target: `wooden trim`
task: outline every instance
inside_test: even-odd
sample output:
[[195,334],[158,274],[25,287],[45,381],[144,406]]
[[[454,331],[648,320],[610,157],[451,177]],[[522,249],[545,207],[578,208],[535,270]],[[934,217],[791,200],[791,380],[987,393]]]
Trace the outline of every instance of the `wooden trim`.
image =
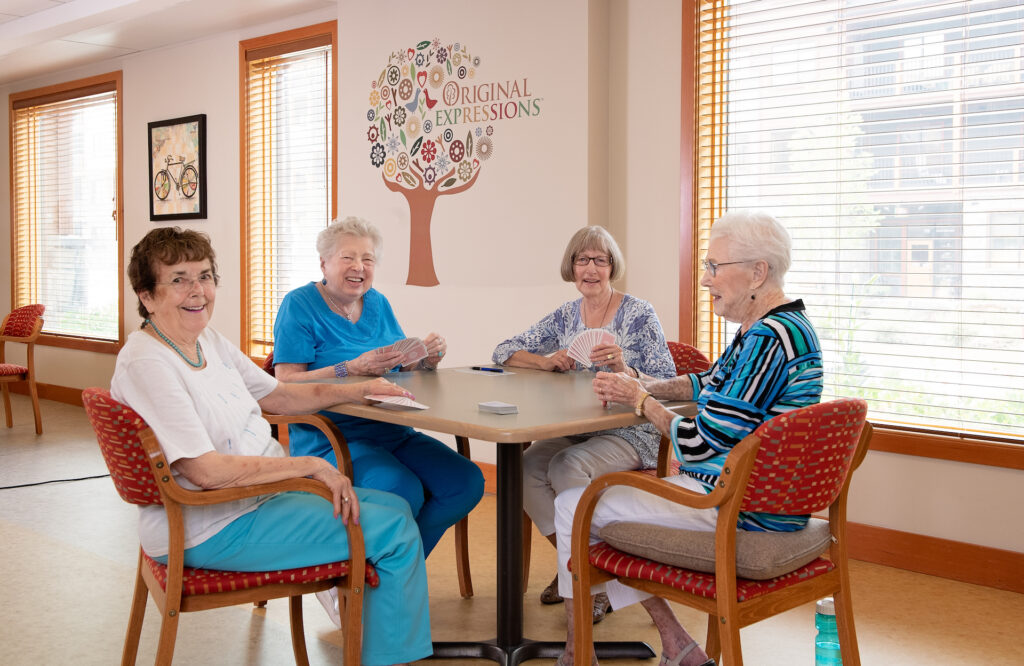
[[[83,406],[82,395],[82,389],[50,384],[38,383],[37,381],[36,385],[39,398],[76,406]],[[10,386],[10,392],[22,395],[29,395],[28,385],[27,382],[19,382]]]
[[905,431],[879,425],[875,427],[870,449],[874,451],[879,451],[991,466],[1012,469],[1024,469],[1024,444],[1018,444],[971,438],[967,436]]
[[938,538],[856,523],[847,523],[849,557],[859,560],[974,584],[1020,593],[1024,593],[1024,553]]
[[[65,336],[42,333],[36,343],[43,346],[49,346],[62,348],[113,354],[117,354],[122,346],[122,342]],[[119,326],[119,334],[123,337],[123,316],[120,316],[121,322]]]
[[85,78],[10,94],[11,109],[17,109],[32,106],[51,103],[115,90],[120,94],[121,71],[114,71]]
[[694,346],[698,344],[696,311],[697,283],[695,276],[696,256],[696,234],[695,225],[697,220],[695,196],[696,186],[696,117],[697,79],[696,75],[697,13],[697,0],[682,0],[681,53],[680,199],[679,246],[679,280],[678,284],[679,302],[678,340]]

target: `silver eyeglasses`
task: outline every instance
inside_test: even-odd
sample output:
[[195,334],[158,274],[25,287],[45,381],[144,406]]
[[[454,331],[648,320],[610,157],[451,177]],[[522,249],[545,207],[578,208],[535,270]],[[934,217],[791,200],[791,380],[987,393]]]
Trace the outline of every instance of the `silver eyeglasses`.
[[188,293],[192,288],[193,284],[197,283],[205,290],[211,289],[217,286],[219,282],[219,276],[211,272],[204,272],[195,278],[191,278],[183,276],[178,276],[167,282],[157,282],[158,285],[164,285],[169,287],[180,293]]
[[722,266],[734,265],[735,264],[749,263],[754,260],[737,261],[731,262],[723,262],[719,263],[711,262],[706,259],[702,260],[702,266],[705,271],[709,272],[712,277],[716,277],[718,268]]
[[611,263],[611,259],[606,256],[589,257],[581,256],[577,256],[572,263],[577,266],[585,266],[592,261],[596,267],[608,267]]

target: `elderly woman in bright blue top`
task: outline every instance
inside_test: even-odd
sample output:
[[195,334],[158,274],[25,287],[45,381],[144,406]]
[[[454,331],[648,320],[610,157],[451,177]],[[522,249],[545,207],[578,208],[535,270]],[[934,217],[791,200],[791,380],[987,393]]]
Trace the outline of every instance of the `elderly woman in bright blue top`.
[[[765,213],[738,211],[725,214],[712,226],[701,285],[708,289],[716,315],[740,325],[735,338],[708,371],[660,381],[638,380],[619,373],[599,373],[594,380],[595,393],[599,399],[632,406],[671,439],[681,466],[679,474],[666,478],[668,482],[701,493],[709,492],[717,481],[728,453],[739,441],[776,415],[821,401],[823,364],[820,343],[800,301],[789,299],[783,291],[783,278],[789,267],[791,242],[788,232],[776,219]],[[591,540],[607,524],[622,521],[640,521],[684,529],[712,531],[716,528],[717,509],[693,509],[627,486],[616,486],[603,495],[593,514]],[[612,581],[605,587],[615,609],[640,601],[656,624],[663,643],[662,665],[707,666],[714,664],[679,623],[666,601]],[[572,583],[567,569],[573,518],[581,493],[574,489],[559,495],[556,501],[556,527],[559,556],[559,587],[563,595],[572,595]],[[743,513],[738,522],[741,529],[760,531],[791,531],[803,528],[809,517]],[[693,418],[679,417],[656,400],[697,400],[697,415]],[[572,665],[572,619],[569,607],[569,641],[559,664]]]
[[[553,371],[581,370],[583,366],[569,356],[567,349],[577,335],[588,329],[603,329],[614,335],[615,342],[593,346],[590,355],[590,371],[607,370],[625,373],[632,377],[667,378],[674,376],[674,367],[658,317],[650,303],[613,289],[612,283],[624,274],[625,266],[622,254],[614,238],[601,226],[588,226],[577,231],[567,244],[561,264],[561,278],[574,283],[582,297],[563,304],[524,332],[499,344],[493,354],[493,361],[510,366],[530,367]],[[660,435],[652,424],[635,426],[534,442],[524,453],[524,509],[542,534],[555,546],[554,504],[556,495],[565,490],[588,485],[593,478],[609,472],[656,467]],[[560,603],[556,577],[541,594],[541,603]],[[595,595],[593,618],[595,623],[602,620],[608,608],[607,596]]]
[[[362,219],[350,217],[326,227],[316,238],[323,278],[294,290],[284,297],[274,326],[274,356],[276,377],[287,382],[354,375],[377,376],[396,371],[434,371],[447,350],[443,337],[431,332],[424,340],[428,356],[410,367],[401,367],[402,353],[384,352],[380,349],[406,337],[387,299],[371,286],[383,243],[376,227]],[[407,427],[323,411],[339,426],[347,441],[352,458],[355,485],[395,493],[407,500],[419,526],[425,554],[429,554],[446,530],[467,515],[482,497],[484,484],[479,467],[441,442]],[[319,456],[333,461],[335,455],[325,437],[312,427],[296,425],[290,426],[290,454]]]

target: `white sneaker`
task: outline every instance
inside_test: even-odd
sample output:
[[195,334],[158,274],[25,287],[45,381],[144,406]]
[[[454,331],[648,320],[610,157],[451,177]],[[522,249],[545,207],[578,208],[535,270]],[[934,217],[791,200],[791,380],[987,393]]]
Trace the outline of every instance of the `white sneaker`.
[[341,620],[338,601],[337,591],[337,587],[332,587],[327,590],[315,593],[315,596],[324,608],[332,622],[337,628],[341,628]]

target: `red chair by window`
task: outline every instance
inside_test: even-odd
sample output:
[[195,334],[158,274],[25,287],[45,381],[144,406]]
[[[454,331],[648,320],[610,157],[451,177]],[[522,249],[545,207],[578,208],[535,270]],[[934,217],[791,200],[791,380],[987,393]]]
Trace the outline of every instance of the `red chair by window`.
[[672,341],[668,341],[667,345],[675,366],[677,376],[685,374],[704,372],[711,367],[711,362],[699,349],[686,343]]
[[[726,460],[718,487],[709,494],[695,493],[642,473],[622,472],[600,476],[585,491],[577,507],[572,531],[572,555],[575,652],[577,663],[590,663],[592,649],[591,586],[612,579],[709,614],[706,654],[716,659],[721,653],[727,666],[741,666],[740,629],[763,619],[830,595],[834,596],[843,664],[860,665],[853,617],[847,551],[846,507],[852,473],[866,456],[872,429],[866,421],[867,405],[863,400],[842,399],[794,410],[771,419],[737,444]],[[598,543],[589,545],[593,512],[603,492],[614,485],[628,485],[695,508],[718,508],[716,532],[679,530],[638,523],[613,523],[600,529]],[[747,532],[735,529],[739,511],[792,515],[815,514],[828,509],[828,521],[813,517],[807,528],[794,532]]]
[[[0,391],[2,391],[7,428],[13,427],[13,417],[8,384],[23,381],[27,382],[34,413],[36,434],[42,434],[42,423],[34,369],[34,346],[43,325],[42,315],[46,307],[41,304],[32,304],[15,309],[6,316],[0,326]],[[5,362],[5,346],[7,342],[24,343],[27,347],[26,366]]]
[[[169,522],[170,553],[167,566],[158,563],[139,548],[134,594],[121,664],[135,664],[148,596],[152,597],[162,616],[156,663],[171,664],[180,613],[218,608],[273,598],[289,597],[293,652],[297,664],[308,664],[302,617],[302,595],[337,587],[344,635],[344,663],[360,664],[364,585],[379,585],[378,573],[365,560],[361,528],[352,521],[347,527],[352,560],[280,571],[239,572],[192,569],[183,566],[184,534],[181,505],[206,505],[284,491],[306,491],[332,500],[326,486],[311,479],[295,479],[253,486],[197,491],[183,489],[174,479],[153,432],[133,409],[112,399],[108,390],[90,387],[82,392],[83,402],[115,486],[122,499],[136,505],[164,504]],[[348,462],[347,449],[337,450],[339,463]],[[315,420],[319,417],[296,417]]]

